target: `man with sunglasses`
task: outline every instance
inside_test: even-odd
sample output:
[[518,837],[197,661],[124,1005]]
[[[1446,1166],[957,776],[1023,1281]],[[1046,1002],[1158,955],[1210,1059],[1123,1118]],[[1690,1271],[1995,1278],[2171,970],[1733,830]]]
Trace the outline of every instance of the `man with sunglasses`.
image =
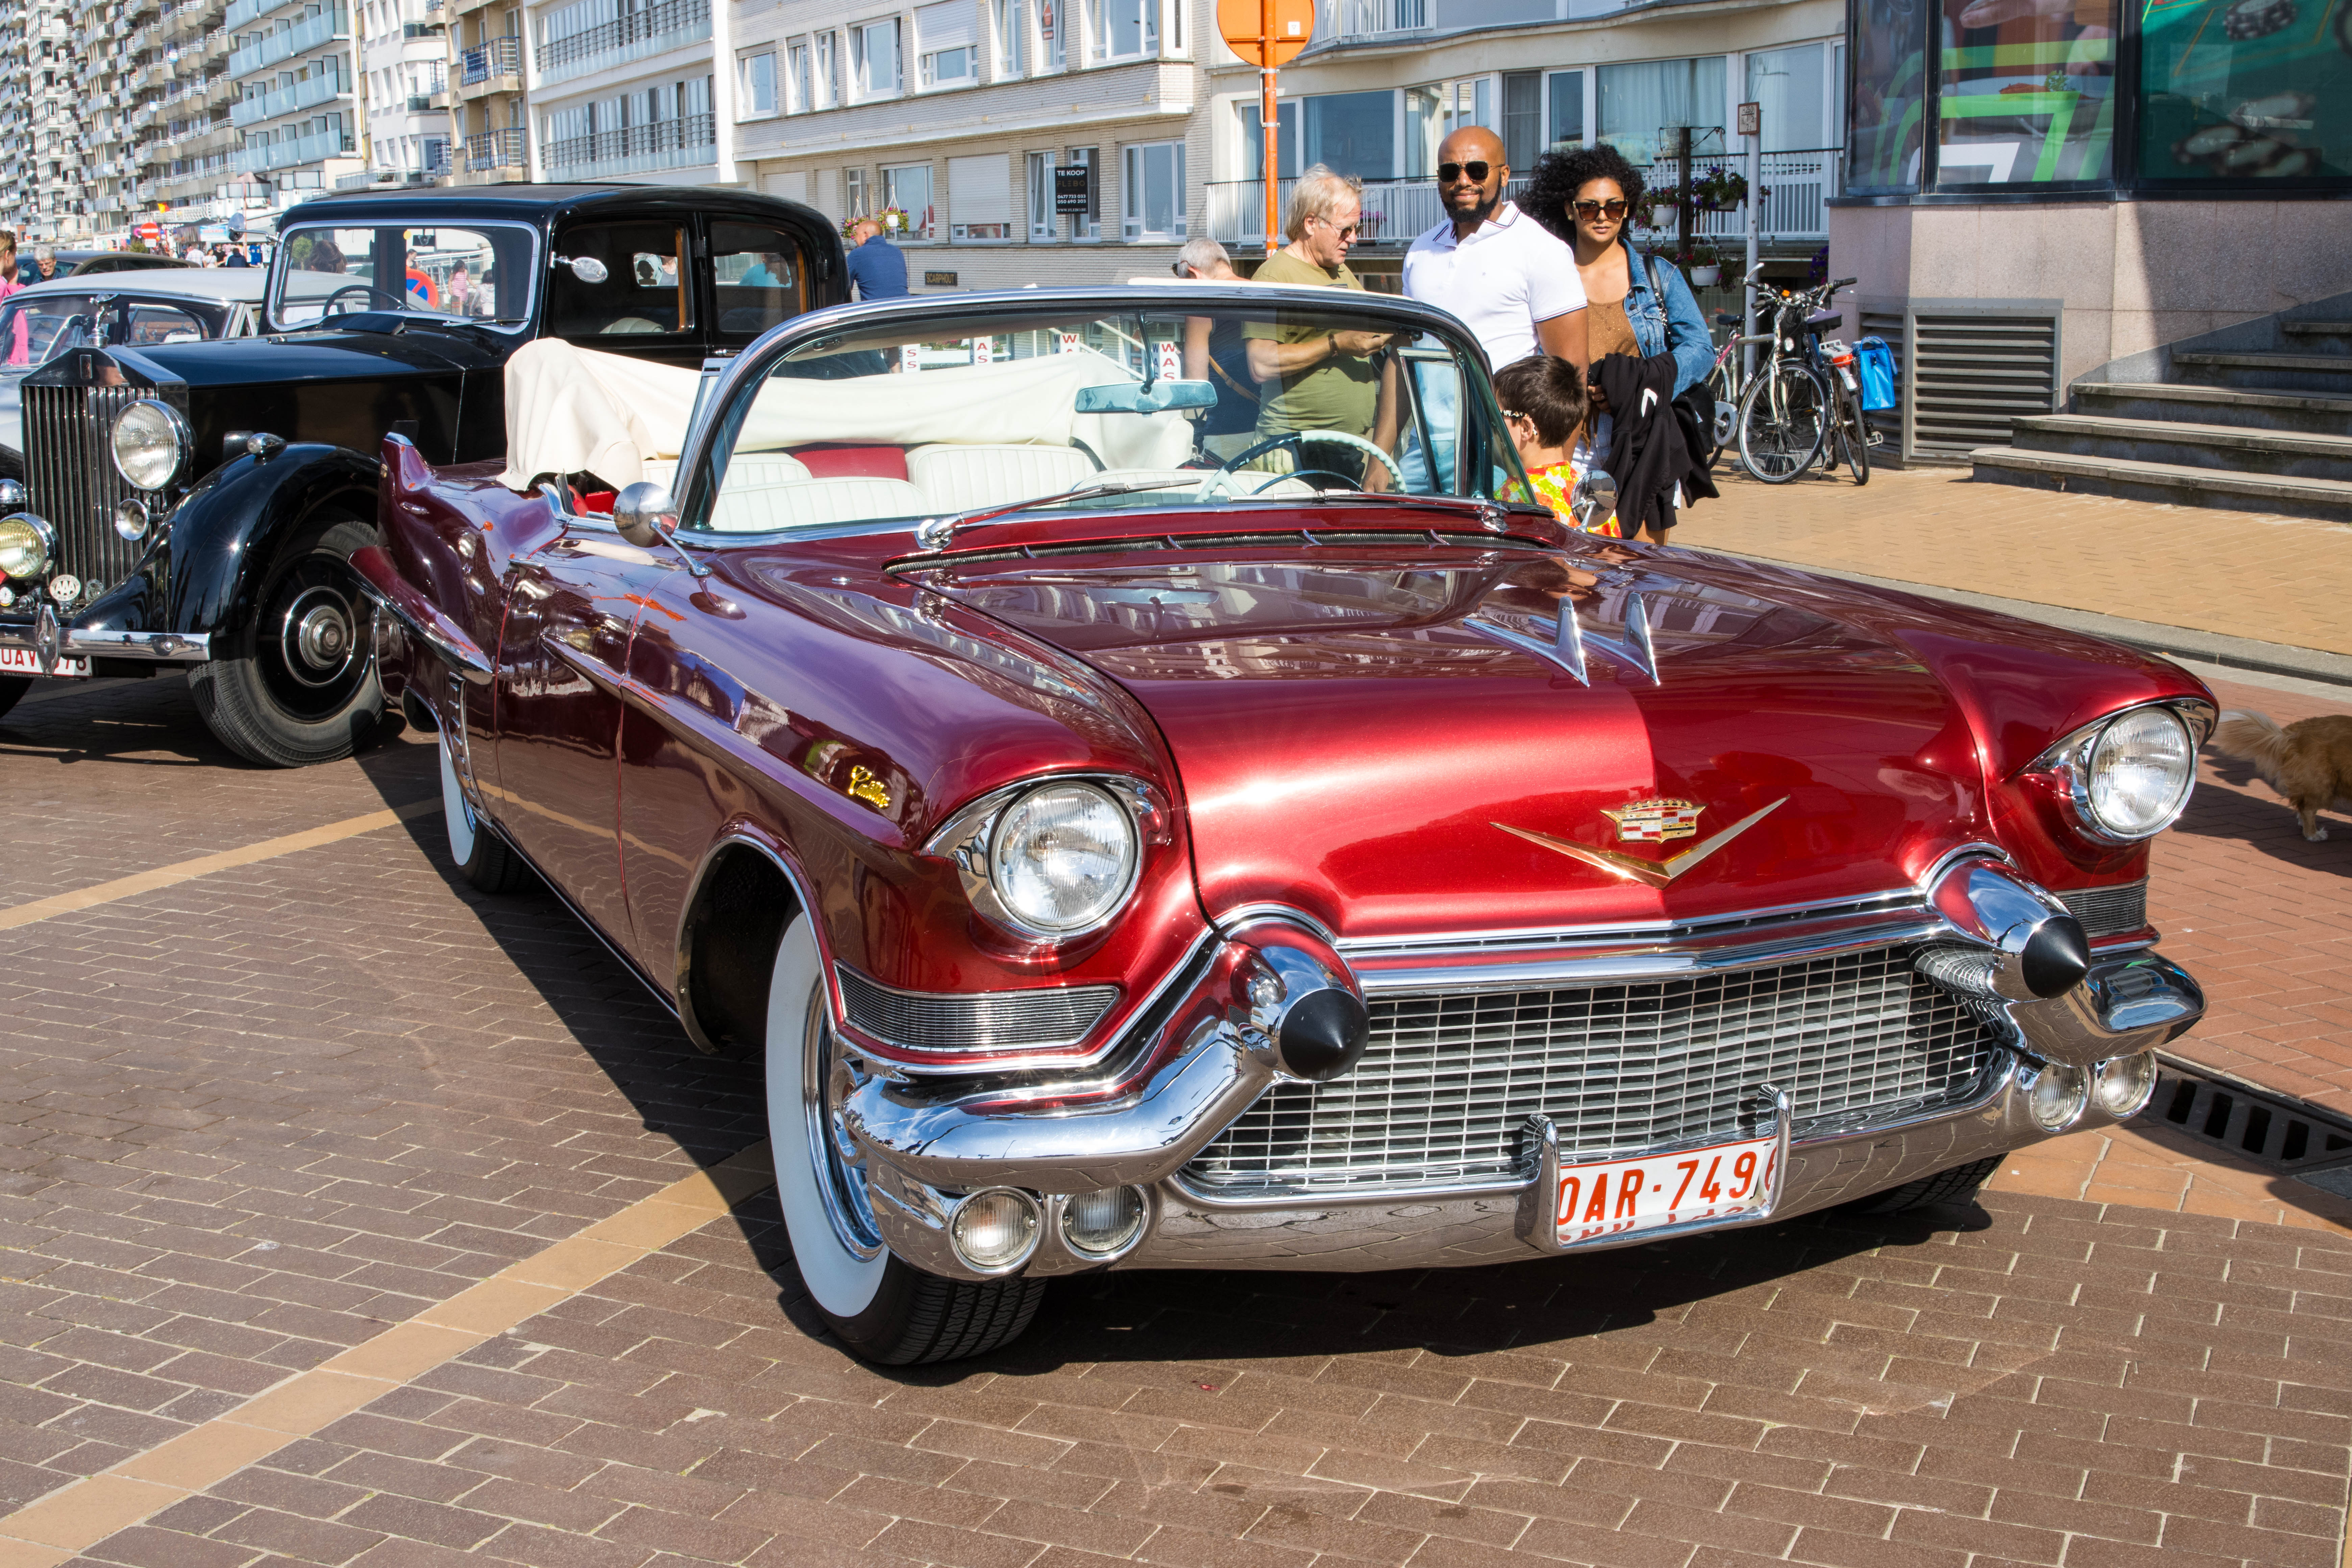
[[1413,241],[1403,262],[1404,293],[1439,307],[1459,318],[1481,343],[1494,370],[1538,352],[1571,362],[1581,372],[1589,362],[1584,291],[1570,247],[1502,195],[1510,174],[1500,139],[1484,127],[1467,127],[1448,135],[1439,148],[1438,188],[1446,218]]

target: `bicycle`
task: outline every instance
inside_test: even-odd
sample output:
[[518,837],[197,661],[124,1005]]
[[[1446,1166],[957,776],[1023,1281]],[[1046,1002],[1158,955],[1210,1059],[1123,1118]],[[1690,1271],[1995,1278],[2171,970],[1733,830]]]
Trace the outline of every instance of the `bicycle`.
[[[1714,397],[1713,437],[1717,454],[1732,448],[1737,430],[1739,405],[1750,377],[1746,374],[1738,350],[1747,345],[1771,342],[1769,331],[1742,335],[1743,317],[1726,311],[1717,311],[1713,317],[1714,324],[1729,331],[1705,381]],[[1743,281],[1748,291],[1755,295],[1769,293],[1755,280],[1763,268],[1760,262]]]
[[1802,476],[1820,459],[1826,468],[1844,460],[1859,484],[1867,484],[1869,435],[1862,416],[1851,349],[1832,339],[1824,351],[1823,335],[1840,325],[1843,317],[1826,309],[1836,294],[1857,281],[1847,278],[1794,294],[1782,292],[1773,310],[1771,359],[1751,380],[1742,396],[1738,427],[1741,465],[1760,482],[1781,485]]

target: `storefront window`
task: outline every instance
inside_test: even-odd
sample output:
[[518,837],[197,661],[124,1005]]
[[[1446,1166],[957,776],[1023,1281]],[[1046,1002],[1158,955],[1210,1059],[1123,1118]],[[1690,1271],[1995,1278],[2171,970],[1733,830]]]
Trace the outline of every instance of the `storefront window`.
[[1920,184],[1927,92],[1925,51],[1927,28],[1918,0],[1853,0],[1849,21],[1853,55],[1845,189],[1857,195],[1916,191]]
[[2147,181],[2253,181],[2352,174],[2352,0],[2330,6],[2290,0],[2148,0],[2141,23],[2139,172]]
[[2103,182],[2112,177],[2115,116],[2116,0],[1939,0],[1941,42],[1937,185],[1940,187]]

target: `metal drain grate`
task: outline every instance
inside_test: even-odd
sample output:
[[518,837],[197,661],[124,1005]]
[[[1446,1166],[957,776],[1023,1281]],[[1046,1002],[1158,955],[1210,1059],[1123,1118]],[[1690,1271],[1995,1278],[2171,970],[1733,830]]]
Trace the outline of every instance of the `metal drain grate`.
[[2304,1103],[2209,1075],[2168,1058],[2161,1061],[2158,1087],[2144,1116],[2200,1140],[2288,1170],[2320,1165],[2352,1155],[2352,1124],[2316,1111]]

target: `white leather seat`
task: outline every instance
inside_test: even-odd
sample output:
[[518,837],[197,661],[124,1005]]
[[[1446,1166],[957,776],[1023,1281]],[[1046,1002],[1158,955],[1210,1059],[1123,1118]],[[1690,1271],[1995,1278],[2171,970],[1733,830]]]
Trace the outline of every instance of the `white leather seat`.
[[[740,488],[749,489],[810,479],[810,470],[798,459],[783,452],[735,453],[730,459],[725,483],[730,489]],[[644,479],[663,485],[676,498],[675,477],[677,462],[675,458],[646,459],[640,465]]]
[[760,532],[848,521],[924,516],[933,510],[922,490],[904,480],[867,478],[806,478],[754,485],[739,485],[733,463],[712,511],[711,529],[722,532]]
[[1033,445],[965,445],[942,443],[919,447],[907,455],[908,479],[924,492],[933,511],[954,511],[1002,504],[1053,493],[1089,482],[1095,476],[1095,464],[1082,452],[1072,447]]

